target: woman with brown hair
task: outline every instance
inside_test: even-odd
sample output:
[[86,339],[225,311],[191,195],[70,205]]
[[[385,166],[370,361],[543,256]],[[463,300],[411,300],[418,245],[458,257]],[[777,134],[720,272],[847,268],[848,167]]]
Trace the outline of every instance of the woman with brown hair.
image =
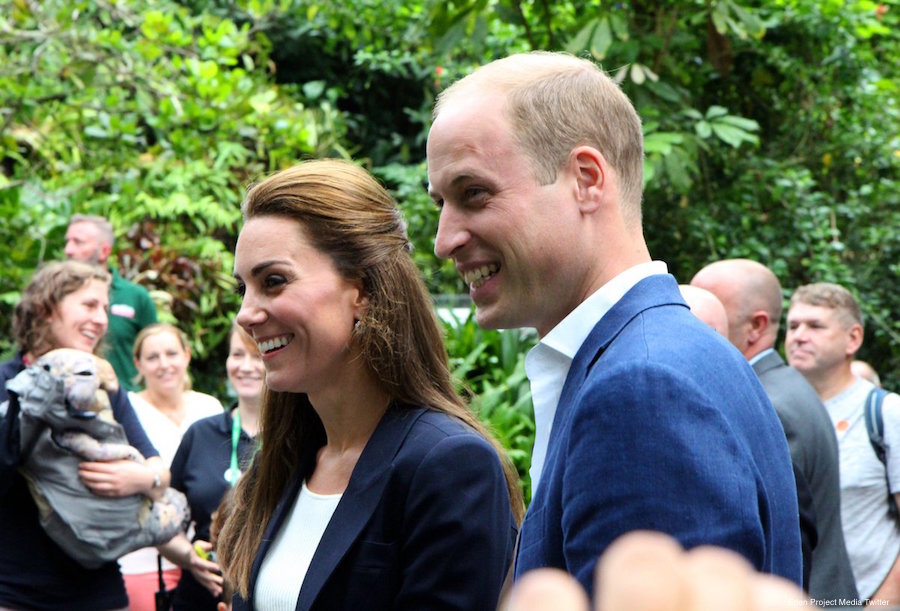
[[211,555],[215,536],[212,531],[213,515],[248,465],[256,446],[260,408],[264,387],[265,371],[257,344],[241,327],[234,323],[227,338],[228,352],[226,370],[229,384],[237,399],[234,405],[223,413],[196,421],[186,432],[171,464],[172,486],[185,494],[190,505],[194,529],[193,541],[178,535],[162,549],[167,557],[180,564],[184,569],[173,598],[173,611],[215,611],[224,586],[220,568]]
[[[85,568],[73,559],[45,533],[40,524],[38,509],[18,468],[21,459],[18,441],[18,404],[11,401],[9,411],[0,421],[0,609],[70,609],[74,611],[95,611],[128,608],[128,598],[117,562],[108,562],[95,569]],[[57,348],[70,348],[95,353],[107,329],[108,275],[105,270],[77,261],[52,262],[39,269],[23,292],[14,312],[12,332],[20,350],[12,359],[0,364],[0,388],[45,353]],[[97,496],[119,497],[141,494],[158,500],[169,482],[169,473],[140,425],[123,389],[108,396],[115,420],[124,428],[129,442],[147,458],[145,464],[126,459],[108,462],[81,462],[79,469],[80,481]],[[0,392],[0,402],[7,400],[6,390]]]
[[267,393],[263,401],[259,452],[236,490],[233,508],[218,541],[219,557],[227,578],[236,587],[235,609],[494,609],[511,561],[516,529],[524,507],[516,473],[503,451],[459,398],[452,384],[439,326],[429,297],[412,258],[404,224],[392,198],[368,173],[347,161],[309,161],[276,174],[250,189],[243,207],[244,223],[235,252],[235,274],[243,300],[237,321],[258,343],[266,369]]

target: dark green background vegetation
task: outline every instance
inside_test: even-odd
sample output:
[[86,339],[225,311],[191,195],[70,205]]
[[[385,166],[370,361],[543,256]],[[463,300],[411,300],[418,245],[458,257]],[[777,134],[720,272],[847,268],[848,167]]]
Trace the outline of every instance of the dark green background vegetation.
[[[445,85],[492,58],[530,49],[565,50],[594,58],[619,81],[643,117],[646,142],[645,232],[652,252],[683,282],[708,261],[735,256],[754,258],[775,270],[787,292],[802,283],[823,280],[841,282],[857,294],[867,317],[864,357],[877,366],[887,387],[900,388],[900,195],[899,2],[858,0],[674,0],[625,2],[521,0],[344,0],[331,2],[295,0],[0,0],[0,325],[6,329],[20,289],[40,262],[60,256],[67,219],[73,212],[106,214],[117,228],[119,270],[153,290],[165,319],[176,320],[193,338],[195,386],[223,396],[224,334],[238,305],[230,277],[242,192],[251,181],[306,157],[353,157],[373,171],[394,193],[405,212],[420,267],[433,294],[456,294],[465,290],[451,266],[432,254],[437,215],[425,191],[424,143],[434,96]],[[448,346],[458,375],[525,473],[533,434],[529,391],[522,364],[531,336],[483,331],[466,321],[448,328]],[[7,355],[13,348],[7,336],[0,338],[0,352]]]

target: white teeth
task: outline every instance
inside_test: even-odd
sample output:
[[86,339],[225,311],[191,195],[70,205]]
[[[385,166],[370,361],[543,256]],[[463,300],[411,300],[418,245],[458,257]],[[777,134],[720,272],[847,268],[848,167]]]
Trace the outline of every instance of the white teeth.
[[482,285],[499,270],[499,265],[495,264],[491,264],[487,265],[484,265],[478,268],[465,272],[463,276],[465,282],[473,288],[477,288]]
[[258,343],[258,348],[261,353],[266,353],[286,345],[292,340],[290,334],[269,339]]

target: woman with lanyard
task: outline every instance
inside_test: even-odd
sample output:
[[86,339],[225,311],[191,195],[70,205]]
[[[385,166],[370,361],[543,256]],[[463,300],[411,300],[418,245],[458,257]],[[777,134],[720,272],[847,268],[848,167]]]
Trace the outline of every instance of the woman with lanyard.
[[235,325],[228,335],[229,354],[226,363],[228,380],[237,396],[237,404],[223,414],[201,419],[188,428],[172,462],[172,487],[184,492],[189,502],[195,531],[193,544],[184,536],[178,536],[160,549],[164,556],[184,569],[174,595],[173,610],[214,611],[222,589],[223,578],[209,542],[212,517],[222,498],[237,482],[243,469],[252,459],[258,427],[259,408],[263,392],[265,371],[257,345],[241,328]]

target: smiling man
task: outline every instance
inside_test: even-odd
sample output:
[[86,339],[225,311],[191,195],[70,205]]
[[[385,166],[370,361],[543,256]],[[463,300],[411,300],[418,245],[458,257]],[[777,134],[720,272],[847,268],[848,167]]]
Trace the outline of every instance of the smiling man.
[[443,92],[437,102],[427,145],[429,190],[441,213],[434,249],[440,257],[451,258],[468,284],[479,324],[488,328],[535,327],[542,338],[525,362],[534,398],[536,438],[531,472],[534,494],[521,530],[515,569],[516,577],[539,566],[565,569],[591,591],[595,561],[609,543],[628,530],[649,529],[667,532],[688,548],[710,543],[742,553],[756,568],[800,582],[801,565],[796,496],[787,444],[772,407],[746,361],[727,341],[690,313],[664,263],[651,260],[641,227],[642,133],[638,114],[616,84],[592,63],[564,54],[539,52],[517,55],[485,65]]
[[[155,305],[147,290],[142,286],[124,279],[113,266],[108,266],[112,279],[109,295],[109,328],[105,340],[108,344],[105,356],[116,372],[120,384],[129,390],[140,390],[135,381],[137,372],[132,355],[132,348],[137,335],[143,328],[158,321]],[[65,238],[65,255],[67,259],[76,260],[107,267],[113,246],[114,236],[112,226],[104,217],[76,214],[71,217]]]
[[900,503],[900,430],[900,396],[892,393],[885,397],[882,404],[883,436],[886,447],[884,464],[879,460],[869,440],[864,414],[865,407],[875,386],[870,382],[856,376],[851,369],[852,358],[862,345],[864,334],[862,313],[854,297],[843,287],[828,282],[800,286],[792,296],[788,313],[785,349],[790,365],[800,371],[817,391],[835,427],[839,450],[842,518],[844,537],[860,596],[877,600],[881,604],[900,605],[900,523],[890,512],[888,499],[890,494]]

